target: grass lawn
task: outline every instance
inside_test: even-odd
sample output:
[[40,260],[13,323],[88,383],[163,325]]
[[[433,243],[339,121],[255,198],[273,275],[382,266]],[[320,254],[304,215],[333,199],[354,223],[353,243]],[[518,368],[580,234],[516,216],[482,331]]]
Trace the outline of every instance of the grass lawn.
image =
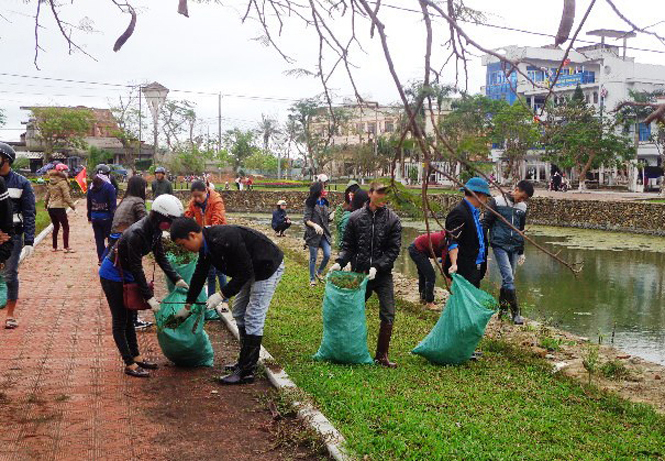
[[51,221],[48,213],[44,206],[44,200],[40,200],[36,202],[36,228],[35,237],[51,223]]
[[[421,311],[415,306],[399,301],[390,357],[400,365],[395,371],[372,365],[345,366],[312,361],[311,356],[317,351],[322,335],[321,311],[323,287],[309,288],[305,255],[287,251],[287,268],[272,303],[266,324],[265,345],[293,379],[315,402],[346,438],[350,451],[360,459],[384,460],[422,459],[661,459],[665,454],[665,417],[657,415],[650,407],[630,403],[591,387],[584,387],[571,379],[550,374],[551,363],[533,357],[501,341],[485,340],[480,345],[485,354],[481,362],[454,367],[435,366],[410,352],[435,324],[438,314]],[[374,353],[378,327],[378,304],[374,296],[368,304],[368,323],[370,354]]]

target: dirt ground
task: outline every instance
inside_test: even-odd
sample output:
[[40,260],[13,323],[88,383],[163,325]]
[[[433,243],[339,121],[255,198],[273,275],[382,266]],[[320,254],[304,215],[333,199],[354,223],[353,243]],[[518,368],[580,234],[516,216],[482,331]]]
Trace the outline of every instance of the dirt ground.
[[[0,460],[111,460],[128,459],[151,460],[311,460],[324,458],[321,452],[309,445],[316,443],[292,416],[273,403],[274,391],[263,377],[251,386],[223,387],[214,382],[224,364],[234,360],[237,354],[237,343],[220,322],[208,322],[207,327],[215,352],[214,368],[185,369],[173,367],[161,353],[154,328],[138,334],[142,354],[161,365],[149,379],[130,378],[122,373],[123,365],[112,338],[110,312],[99,283],[92,230],[85,220],[85,212],[70,216],[72,246],[78,250],[75,254],[51,253],[49,237],[36,248],[35,254],[20,267],[21,292],[17,313],[21,326],[15,330],[0,329]],[[152,319],[152,313],[143,313],[144,318]],[[157,283],[165,290],[160,276]]]
[[[499,321],[495,315],[489,323],[486,334],[491,337],[504,339],[517,346],[531,350],[534,354],[551,362],[553,373],[561,373],[587,383],[589,374],[583,364],[584,360],[589,358],[589,351],[595,351],[594,338],[582,338],[547,325],[527,319],[525,326],[515,326],[506,321]],[[597,368],[611,361],[616,371],[608,377],[598,370],[592,374],[592,383],[602,389],[612,391],[631,401],[652,404],[660,413],[665,413],[665,367],[625,353],[617,349],[604,345],[598,348]],[[394,271],[395,289],[396,296],[415,304],[419,303],[418,281]],[[297,251],[307,259],[309,255],[302,251],[303,245],[301,232],[293,232],[282,238],[277,238],[272,230],[267,226],[263,226],[262,230],[281,246]],[[443,306],[448,295],[447,290],[437,287],[435,292],[436,304]],[[250,225],[250,222],[237,219],[237,224]],[[542,345],[553,346],[550,351]],[[251,226],[257,227],[254,221]]]

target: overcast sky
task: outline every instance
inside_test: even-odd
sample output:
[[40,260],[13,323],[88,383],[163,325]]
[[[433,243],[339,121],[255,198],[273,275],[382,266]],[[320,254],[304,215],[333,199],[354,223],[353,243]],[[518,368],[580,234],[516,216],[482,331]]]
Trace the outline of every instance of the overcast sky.
[[[189,19],[177,14],[177,0],[133,0],[139,12],[135,33],[118,53],[112,51],[113,43],[130,21],[108,0],[74,0],[73,5],[63,1],[62,19],[74,24],[85,22],[93,27],[93,33],[74,31],[74,38],[95,60],[77,52],[70,55],[49,10],[43,5],[40,39],[39,71],[34,66],[34,19],[36,0],[0,0],[0,54],[2,65],[0,73],[119,84],[134,84],[157,81],[172,90],[168,98],[191,100],[196,103],[198,116],[214,135],[217,130],[217,96],[197,95],[176,90],[231,94],[222,100],[223,130],[234,127],[253,128],[264,113],[284,120],[291,101],[321,93],[320,83],[315,78],[286,76],[285,71],[296,68],[315,69],[318,45],[316,33],[295,20],[287,23],[278,42],[285,52],[297,61],[292,64],[285,62],[274,49],[268,48],[253,39],[263,33],[255,21],[241,22],[242,0],[227,0],[223,5],[190,3]],[[110,107],[128,89],[120,87],[71,83],[0,75],[0,107],[6,111],[7,123],[0,131],[1,140],[18,140],[27,113],[18,107],[28,105],[48,105]],[[486,12],[490,23],[554,35],[558,26],[563,0],[540,1],[526,0],[468,0],[466,5]],[[421,15],[384,8],[382,12],[396,68],[403,83],[422,77],[424,46]],[[385,104],[397,101],[398,97],[376,37],[370,41],[368,24],[359,21],[356,30],[365,52],[356,50],[352,58],[359,91],[367,98]],[[513,44],[539,46],[551,43],[551,38],[463,24],[468,33],[483,46],[494,48]],[[621,10],[639,26],[647,26],[665,20],[665,2],[661,0],[614,0]],[[586,31],[600,28],[627,29],[603,0],[598,0],[579,38],[587,39]],[[629,51],[638,61],[665,65],[665,46],[651,36],[639,36],[629,41],[630,46],[658,50],[664,53]],[[469,69],[469,91],[477,93],[484,82],[484,71],[479,58],[472,58]],[[347,79],[340,73],[331,83],[339,100],[353,94]],[[390,0],[383,3],[418,9],[417,0]],[[581,19],[590,1],[578,0],[575,28]],[[348,34],[348,24],[345,20],[333,25],[342,36]],[[447,54],[439,45],[435,50],[439,65]],[[664,22],[650,29],[665,36]],[[454,83],[454,68],[450,65],[446,80]],[[248,99],[240,96],[251,96],[265,99]],[[269,98],[287,99],[278,102]]]

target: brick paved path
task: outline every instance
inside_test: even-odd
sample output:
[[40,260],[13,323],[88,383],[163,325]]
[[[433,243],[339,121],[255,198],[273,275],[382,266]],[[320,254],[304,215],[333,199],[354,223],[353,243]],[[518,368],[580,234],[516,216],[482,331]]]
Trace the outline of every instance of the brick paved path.
[[[123,366],[111,335],[110,313],[97,277],[97,264],[91,228],[85,220],[85,209],[76,216],[70,214],[72,246],[78,250],[76,254],[52,253],[49,236],[36,249],[36,253],[20,267],[21,292],[17,311],[20,327],[15,330],[0,329],[0,460],[57,459],[67,460],[90,459],[278,459],[304,455],[297,450],[276,450],[269,430],[272,419],[262,398],[270,387],[262,380],[251,386],[223,388],[212,381],[212,377],[219,374],[219,364],[235,355],[237,346],[219,323],[207,325],[216,353],[216,369],[183,370],[170,366],[159,350],[154,331],[139,333],[141,351],[146,357],[157,361],[162,367],[148,380],[126,377],[122,372]],[[0,311],[0,319],[4,320],[4,311]]]

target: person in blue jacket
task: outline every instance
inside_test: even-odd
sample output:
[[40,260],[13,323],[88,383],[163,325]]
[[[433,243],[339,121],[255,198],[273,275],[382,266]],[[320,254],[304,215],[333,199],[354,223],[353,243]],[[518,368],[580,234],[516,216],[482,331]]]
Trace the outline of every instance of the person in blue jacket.
[[13,243],[12,253],[5,263],[2,275],[7,285],[7,313],[5,328],[13,329],[18,327],[18,322],[14,315],[19,293],[18,269],[20,261],[31,256],[34,251],[36,206],[34,193],[30,182],[23,176],[16,173],[12,170],[12,165],[17,157],[12,147],[4,143],[0,143],[0,177],[4,180],[12,206],[12,218],[13,226],[11,238]]
[[277,203],[277,209],[273,211],[272,218],[272,228],[276,233],[278,237],[285,237],[285,232],[292,224],[290,219],[287,215],[287,210],[286,212],[287,205],[286,201],[280,199]]
[[101,264],[106,247],[107,241],[110,235],[114,215],[116,208],[116,191],[107,175],[99,172],[94,177],[90,188],[87,194],[87,217],[93,228],[98,256],[98,263]]

